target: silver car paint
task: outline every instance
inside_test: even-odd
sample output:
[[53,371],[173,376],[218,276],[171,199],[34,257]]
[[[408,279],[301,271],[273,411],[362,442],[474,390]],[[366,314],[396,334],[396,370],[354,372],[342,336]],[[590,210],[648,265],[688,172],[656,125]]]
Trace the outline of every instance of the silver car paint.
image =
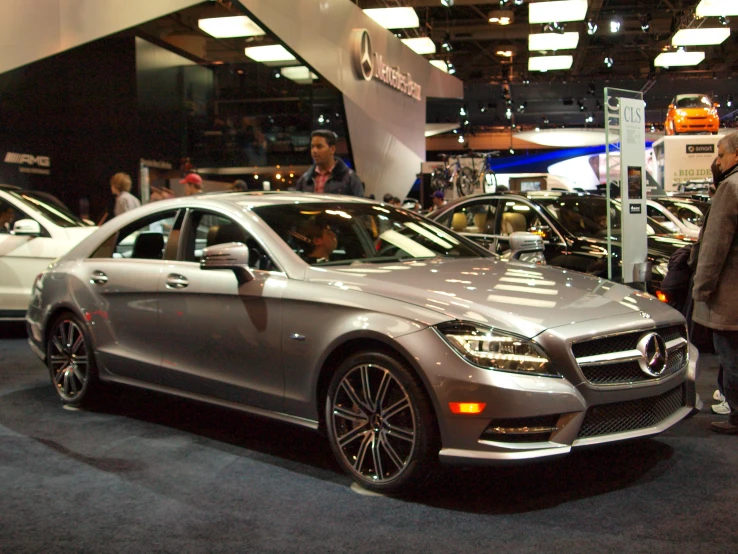
[[[35,290],[28,314],[31,346],[43,358],[43,336],[50,317],[62,306],[82,316],[93,336],[102,379],[135,384],[316,427],[321,416],[319,383],[326,361],[335,350],[351,341],[357,347],[376,348],[378,343],[395,350],[415,370],[431,395],[442,436],[442,457],[449,459],[518,459],[567,452],[588,406],[653,396],[679,385],[694,375],[695,352],[687,367],[664,379],[602,390],[585,382],[572,357],[571,341],[624,330],[647,329],[685,322],[679,313],[644,293],[585,275],[553,268],[500,262],[490,258],[316,268],[307,265],[248,209],[253,203],[306,201],[303,195],[280,195],[273,200],[266,197],[241,200],[234,196],[180,199],[144,207],[114,219],[56,263]],[[233,217],[256,235],[283,271],[255,271],[256,280],[239,287],[232,271],[204,271],[196,263],[86,259],[104,239],[122,225],[170,206],[207,208]],[[473,321],[534,338],[555,362],[563,378],[515,374],[475,367],[453,351],[432,326],[454,319]],[[560,428],[551,444],[486,443],[478,438],[492,417],[527,417],[548,414],[559,415]],[[488,408],[477,417],[450,415],[448,401],[486,401]],[[588,441],[597,442],[655,433],[685,416],[691,407],[685,406],[658,427]],[[171,274],[184,275],[193,289],[166,290],[166,277]],[[89,279],[103,262],[111,277],[102,290]],[[310,202],[335,201],[337,197],[312,195]],[[200,297],[206,293],[218,299],[216,308]],[[142,281],[139,271],[145,264],[151,271]],[[117,299],[117,295],[131,295],[129,301]],[[529,293],[534,290],[549,290],[544,295]],[[494,288],[501,284],[516,288]]]

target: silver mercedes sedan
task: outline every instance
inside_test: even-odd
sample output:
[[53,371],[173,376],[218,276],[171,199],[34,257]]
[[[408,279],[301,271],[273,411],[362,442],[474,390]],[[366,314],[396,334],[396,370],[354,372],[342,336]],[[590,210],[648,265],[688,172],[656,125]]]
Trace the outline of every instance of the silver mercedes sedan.
[[651,435],[665,430],[689,414],[695,403],[694,383],[697,354],[689,343],[682,315],[646,293],[596,277],[542,265],[502,261],[468,239],[413,212],[362,199],[330,195],[268,192],[200,195],[149,204],[113,219],[37,276],[27,316],[30,348],[47,364],[53,385],[63,404],[84,405],[94,400],[101,382],[120,383],[178,395],[289,422],[325,432],[340,466],[363,488],[394,495],[425,484],[438,462],[499,463],[566,454],[574,447]]

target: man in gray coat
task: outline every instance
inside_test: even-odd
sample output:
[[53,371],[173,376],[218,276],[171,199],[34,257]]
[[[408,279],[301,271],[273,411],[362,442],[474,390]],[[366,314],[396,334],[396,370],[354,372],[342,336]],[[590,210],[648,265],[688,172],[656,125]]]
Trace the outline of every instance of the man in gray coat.
[[736,291],[738,284],[738,132],[734,132],[718,141],[718,161],[723,175],[723,179],[712,201],[712,206],[704,231],[693,287],[693,298],[695,302],[693,316],[694,321],[712,329],[714,346],[723,369],[723,383],[724,395],[730,409],[728,421],[713,422],[710,427],[717,432],[729,434],[738,434],[738,295]]

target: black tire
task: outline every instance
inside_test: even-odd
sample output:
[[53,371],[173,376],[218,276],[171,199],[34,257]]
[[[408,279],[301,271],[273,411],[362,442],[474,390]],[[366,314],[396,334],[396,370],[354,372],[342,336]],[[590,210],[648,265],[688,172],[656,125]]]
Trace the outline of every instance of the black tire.
[[442,174],[438,173],[434,173],[431,178],[430,186],[433,191],[444,190],[447,186],[447,182],[445,178]]
[[71,313],[65,313],[57,318],[51,326],[46,347],[46,362],[49,369],[51,380],[57,394],[63,403],[76,407],[89,406],[98,392],[99,386],[97,370],[91,341],[85,325],[78,317]]
[[474,177],[474,171],[468,167],[463,167],[460,171],[457,180],[457,191],[460,196],[465,196],[473,194],[477,183]]
[[397,494],[411,492],[426,483],[437,466],[438,440],[437,423],[429,400],[421,385],[402,362],[384,353],[364,352],[355,354],[345,360],[331,378],[326,399],[326,424],[329,441],[334,454],[342,468],[356,482],[366,489],[385,494]]

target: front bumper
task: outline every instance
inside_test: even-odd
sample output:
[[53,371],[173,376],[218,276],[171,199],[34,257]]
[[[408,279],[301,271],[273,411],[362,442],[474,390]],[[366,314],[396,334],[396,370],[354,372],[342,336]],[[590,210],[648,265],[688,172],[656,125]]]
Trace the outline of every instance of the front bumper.
[[[442,445],[439,455],[444,462],[487,463],[522,460],[566,454],[574,447],[634,438],[660,433],[690,414],[696,402],[694,387],[697,352],[690,344],[689,360],[685,366],[663,379],[606,387],[593,385],[584,378],[571,353],[571,340],[559,330],[546,332],[536,339],[553,360],[563,377],[532,376],[484,369],[472,365],[455,353],[432,328],[399,338],[407,352],[418,353],[414,361],[431,395],[438,419]],[[448,402],[481,402],[487,405],[479,415],[458,415],[451,413]],[[587,324],[575,324],[564,330],[572,335],[585,332]]]

